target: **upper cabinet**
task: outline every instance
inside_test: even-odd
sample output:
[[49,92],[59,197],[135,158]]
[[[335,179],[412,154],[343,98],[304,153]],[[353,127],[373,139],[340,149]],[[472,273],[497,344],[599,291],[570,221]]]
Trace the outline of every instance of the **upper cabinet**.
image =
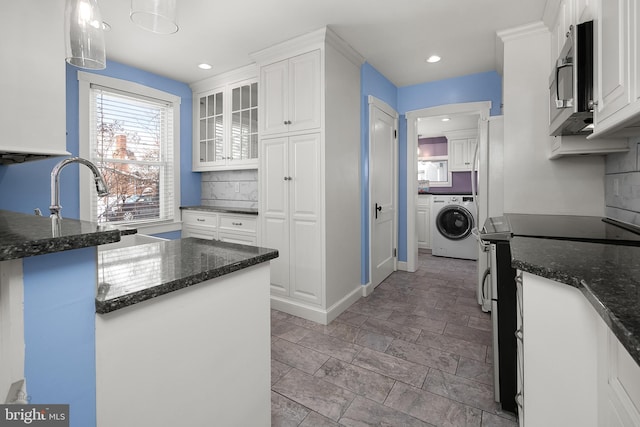
[[260,76],[261,85],[260,89],[261,93],[260,99],[264,100],[264,104],[260,111],[260,133],[263,135],[304,130],[318,129],[321,125],[321,79],[320,49],[305,53],[261,67]]
[[232,72],[193,84],[191,88],[194,92],[193,171],[204,171],[258,168],[258,87],[256,66],[250,66]]
[[463,131],[446,134],[448,141],[448,152],[450,169],[452,172],[463,171],[473,171],[473,163],[477,141],[477,130],[472,130],[470,131]]
[[44,2],[37,0],[22,0],[14,2],[3,2],[2,9],[3,15],[10,18],[4,20],[0,33],[4,42],[0,44],[0,55],[3,59],[1,81],[0,86],[3,100],[0,104],[0,123],[3,133],[0,145],[0,163],[9,163],[52,155],[70,155],[66,150],[66,107],[64,17],[64,0],[53,0]]
[[598,138],[604,136],[618,136],[622,137],[640,135],[640,42],[637,35],[640,30],[640,0],[599,0],[597,10],[595,47],[596,51],[596,108],[594,114],[595,129],[590,138]]

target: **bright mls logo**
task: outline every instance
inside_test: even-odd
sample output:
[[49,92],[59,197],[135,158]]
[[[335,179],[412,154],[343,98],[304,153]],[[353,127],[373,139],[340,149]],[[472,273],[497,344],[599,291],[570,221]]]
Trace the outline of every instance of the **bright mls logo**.
[[0,405],[0,427],[30,426],[39,427],[69,427],[69,405]]

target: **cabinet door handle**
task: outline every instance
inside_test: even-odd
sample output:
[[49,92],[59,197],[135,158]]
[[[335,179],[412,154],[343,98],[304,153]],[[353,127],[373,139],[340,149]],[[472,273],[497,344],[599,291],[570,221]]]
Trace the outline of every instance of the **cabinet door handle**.
[[289,177],[285,176],[284,179],[286,181],[291,181],[292,179],[292,177],[288,176]]
[[284,123],[284,125],[289,125],[293,123],[289,120],[285,120]]
[[205,222],[205,219],[197,218],[195,219],[199,222]]

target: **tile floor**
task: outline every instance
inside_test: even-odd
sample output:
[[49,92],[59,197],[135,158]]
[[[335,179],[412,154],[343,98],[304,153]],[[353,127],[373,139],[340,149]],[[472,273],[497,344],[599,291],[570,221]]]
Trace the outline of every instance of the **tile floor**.
[[272,310],[272,426],[394,426],[475,426],[488,427],[517,426],[514,415],[501,412],[493,400],[490,315],[482,312],[475,301],[476,262],[437,257],[421,252],[417,273],[395,272],[380,285],[373,294],[358,301],[326,327],[279,311]]

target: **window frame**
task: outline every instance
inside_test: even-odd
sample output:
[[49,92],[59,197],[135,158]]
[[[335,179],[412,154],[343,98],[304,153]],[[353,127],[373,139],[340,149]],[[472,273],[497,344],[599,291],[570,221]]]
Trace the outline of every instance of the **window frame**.
[[[137,83],[129,81],[82,71],[78,71],[79,93],[79,156],[90,160],[90,108],[91,86],[93,84],[120,91],[160,100],[171,103],[173,107],[173,187],[166,190],[173,192],[173,218],[168,220],[146,221],[142,223],[114,224],[115,227],[130,228],[134,227],[140,232],[147,234],[154,234],[180,230],[180,213],[180,111],[181,97]],[[91,215],[91,203],[94,196],[95,188],[91,174],[88,168],[79,168],[80,200],[80,219],[88,221],[95,222]]]

